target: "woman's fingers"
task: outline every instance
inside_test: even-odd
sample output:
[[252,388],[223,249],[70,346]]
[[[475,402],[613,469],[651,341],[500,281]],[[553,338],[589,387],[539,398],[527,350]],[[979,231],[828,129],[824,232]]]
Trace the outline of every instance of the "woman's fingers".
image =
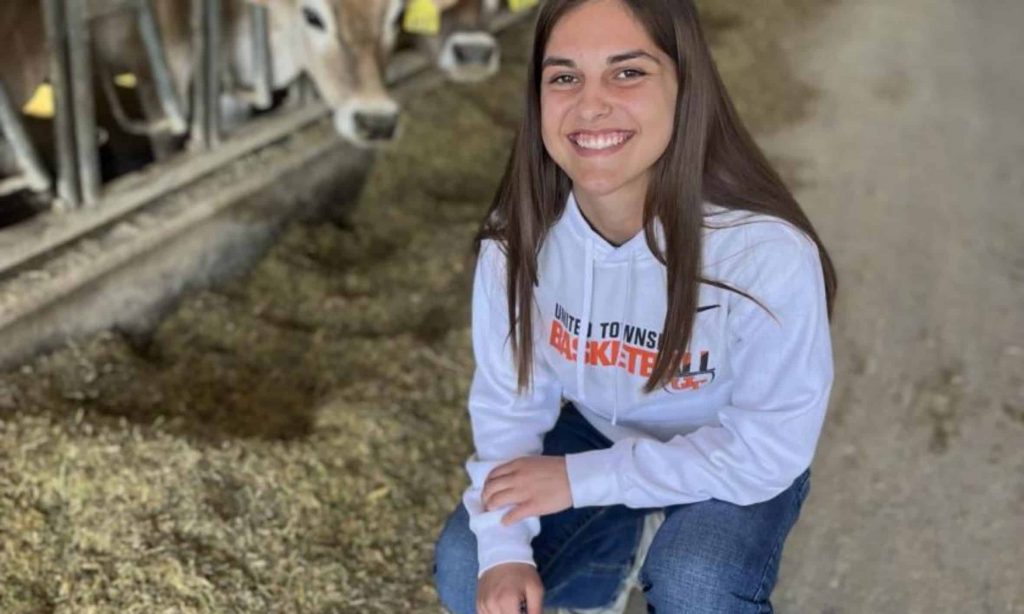
[[513,481],[511,477],[501,476],[497,477],[490,475],[485,482],[482,491],[482,495],[486,495],[486,494],[511,487]]
[[[528,612],[540,614],[541,610],[533,605],[534,601],[539,605],[543,600],[543,586],[536,569],[533,565],[513,562],[498,565],[485,571],[478,580],[477,589],[477,614],[524,614]],[[527,605],[529,609],[522,609],[520,605]]]
[[502,517],[502,524],[508,526],[528,517],[541,515],[536,511],[532,501],[526,501],[517,505]]
[[516,472],[517,462],[518,461],[514,460],[494,468],[488,475],[485,481],[489,482],[496,479],[510,476]]
[[542,614],[543,598],[543,585],[539,581],[528,583],[525,588],[526,614]]
[[[477,606],[478,614],[521,614],[521,605],[525,598],[519,593],[508,591],[506,590],[490,599],[483,602],[478,602]],[[539,609],[536,614],[542,614]]]
[[485,511],[491,511],[505,506],[523,503],[529,496],[525,493],[515,489],[509,488],[494,493],[489,497],[483,500]]
[[496,480],[488,480],[485,484],[481,492],[481,498],[485,505],[485,509],[489,508],[489,501],[497,494],[504,491],[515,490],[515,486],[513,482],[510,478],[500,478]]

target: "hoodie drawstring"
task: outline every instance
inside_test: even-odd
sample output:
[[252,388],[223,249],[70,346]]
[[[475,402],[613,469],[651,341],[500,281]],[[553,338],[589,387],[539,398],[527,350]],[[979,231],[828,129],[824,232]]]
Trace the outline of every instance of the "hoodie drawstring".
[[577,340],[576,371],[577,388],[580,401],[585,400],[585,381],[584,377],[585,359],[590,322],[593,293],[593,239],[588,237],[585,243],[584,278],[581,330]]
[[[577,356],[575,356],[577,371],[577,389],[581,402],[587,398],[587,380],[585,376],[587,363],[587,349],[594,299],[594,244],[592,238],[587,238],[584,253],[583,306],[580,323],[582,327],[577,342]],[[611,426],[618,424],[618,387],[620,387],[621,369],[617,367],[623,348],[622,340],[625,336],[626,316],[633,301],[633,277],[634,255],[631,254],[626,263],[626,289],[622,312],[618,318],[622,327],[622,332],[613,363],[614,367],[612,377],[615,387],[615,397],[611,405]]]
[[616,367],[614,376],[615,386],[615,397],[613,405],[613,413],[611,423],[614,427],[617,423],[617,417],[619,406],[619,389],[620,369],[618,369],[619,359],[622,349],[622,343],[621,341],[624,336],[625,316],[629,311],[632,291],[634,268],[634,256],[630,253],[627,263],[625,294],[622,311],[619,319],[621,328],[623,327],[613,364]]

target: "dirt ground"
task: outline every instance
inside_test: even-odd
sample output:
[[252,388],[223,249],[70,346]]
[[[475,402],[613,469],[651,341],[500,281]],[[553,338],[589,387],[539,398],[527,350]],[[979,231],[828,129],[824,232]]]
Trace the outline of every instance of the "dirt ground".
[[[505,67],[496,79],[481,86],[445,86],[410,103],[402,141],[379,156],[354,213],[343,223],[294,223],[249,275],[223,287],[191,295],[149,336],[104,332],[0,374],[0,612],[436,612],[430,569],[433,539],[466,484],[461,464],[471,448],[464,404],[472,368],[468,326],[469,240],[489,202],[517,121],[528,33],[522,26],[503,37]],[[707,0],[701,3],[720,66],[744,116],[792,184],[839,266],[840,298],[834,329],[837,381],[808,502],[785,553],[775,606],[782,612],[1024,612],[1018,573],[1024,563],[1024,347],[1022,238],[1019,105],[1022,79],[1005,77],[1022,48],[1012,29],[1024,14],[1011,0],[966,5],[949,0],[761,0]]]
[[833,330],[838,377],[815,466],[815,480],[808,506],[785,556],[780,605],[797,612],[1024,612],[1024,414],[1024,147],[1024,76],[1019,63],[1024,54],[1024,4],[1014,0],[963,3],[952,0],[860,0],[840,2],[820,23],[787,39],[787,50],[797,76],[821,92],[808,117],[764,139],[768,151],[797,160],[798,195],[838,261],[841,299]]

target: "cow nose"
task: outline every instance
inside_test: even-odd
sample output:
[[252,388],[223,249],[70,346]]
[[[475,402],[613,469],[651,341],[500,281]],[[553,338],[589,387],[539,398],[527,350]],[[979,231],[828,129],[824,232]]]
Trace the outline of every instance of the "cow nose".
[[359,136],[364,139],[370,141],[380,141],[389,140],[394,137],[398,121],[398,114],[394,112],[371,112],[359,111],[354,114],[354,123]]
[[453,51],[457,62],[461,65],[471,64],[472,65],[488,65],[495,52],[495,48],[493,44],[471,43],[458,43],[453,46]]

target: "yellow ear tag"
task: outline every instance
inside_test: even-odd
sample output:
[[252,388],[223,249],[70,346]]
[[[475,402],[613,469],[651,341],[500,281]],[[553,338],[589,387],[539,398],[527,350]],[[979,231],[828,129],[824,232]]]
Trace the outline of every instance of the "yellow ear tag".
[[511,11],[515,12],[519,12],[527,10],[538,4],[538,0],[509,0],[509,7]]
[[44,83],[37,88],[29,101],[24,104],[22,111],[25,115],[45,119],[49,119],[54,117],[54,99],[52,87],[49,83]]
[[124,89],[135,89],[137,86],[137,77],[131,73],[122,73],[114,76],[114,81],[117,86]]
[[440,31],[440,12],[434,0],[410,0],[405,10],[403,22],[403,29],[407,32],[428,35],[437,35]]

